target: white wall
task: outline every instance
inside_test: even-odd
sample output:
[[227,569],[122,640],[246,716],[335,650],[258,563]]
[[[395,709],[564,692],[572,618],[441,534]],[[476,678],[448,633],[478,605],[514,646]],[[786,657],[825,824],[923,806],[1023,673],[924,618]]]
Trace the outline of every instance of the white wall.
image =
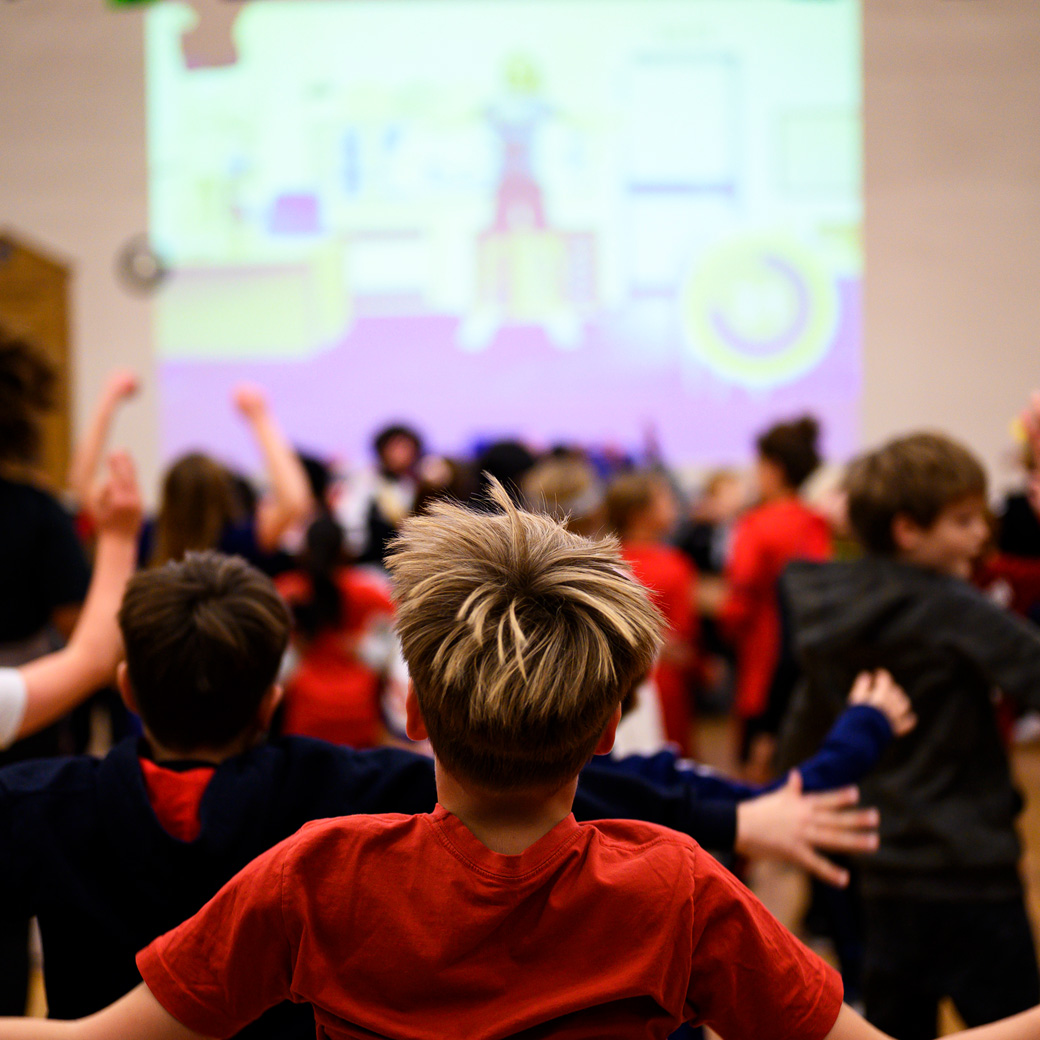
[[1029,389],[1040,382],[1040,4],[1018,0],[864,0],[866,221],[865,380],[862,427],[867,444],[907,427],[941,427],[967,441],[987,459],[998,484],[1010,474],[1001,461],[1007,450],[1009,424]]
[[[1030,386],[1040,384],[1040,126],[1040,5],[1030,0],[864,0],[866,203],[866,329],[863,431],[867,443],[923,424],[950,430],[982,452],[1000,481],[1009,421]],[[124,415],[115,436],[138,456],[146,486],[154,488],[158,467],[149,304],[123,291],[113,273],[114,258],[121,244],[147,227],[141,11],[111,8],[104,0],[11,0],[0,4],[0,225],[24,231],[75,263],[73,334],[76,351],[76,421],[80,427],[109,367],[129,363],[143,372],[148,390]]]
[[112,8],[103,0],[15,0],[0,5],[0,228],[25,234],[73,265],[72,331],[75,420],[80,427],[110,368],[120,364],[136,367],[144,377],[146,390],[121,419],[114,433],[119,443],[133,447],[146,489],[154,488],[158,464],[152,351],[149,303],[127,293],[116,280],[113,260],[124,242],[147,229],[143,35],[141,10]]

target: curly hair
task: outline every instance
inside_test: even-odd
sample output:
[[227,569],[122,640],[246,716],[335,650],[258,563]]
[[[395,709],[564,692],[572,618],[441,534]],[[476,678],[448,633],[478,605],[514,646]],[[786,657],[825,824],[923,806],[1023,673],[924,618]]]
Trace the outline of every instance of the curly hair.
[[0,463],[31,463],[37,460],[41,441],[40,419],[55,403],[58,382],[55,368],[46,355],[27,339],[0,325]]

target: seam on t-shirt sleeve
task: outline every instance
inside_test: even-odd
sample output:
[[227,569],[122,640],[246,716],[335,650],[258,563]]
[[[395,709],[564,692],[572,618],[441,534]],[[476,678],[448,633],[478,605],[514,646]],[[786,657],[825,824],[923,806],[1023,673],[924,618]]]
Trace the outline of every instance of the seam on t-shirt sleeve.
[[28,694],[26,683],[21,671],[15,668],[0,668],[0,749],[9,746],[17,737],[24,719],[27,704]]
[[[153,998],[180,1024],[217,1040],[234,1035],[234,1030],[225,1025],[215,1028],[214,1015],[209,1007],[200,1003],[194,993],[184,986],[169,966],[164,955],[152,943],[137,954],[137,968]],[[149,975],[155,982],[153,971],[157,967],[162,974],[160,987],[149,984]]]

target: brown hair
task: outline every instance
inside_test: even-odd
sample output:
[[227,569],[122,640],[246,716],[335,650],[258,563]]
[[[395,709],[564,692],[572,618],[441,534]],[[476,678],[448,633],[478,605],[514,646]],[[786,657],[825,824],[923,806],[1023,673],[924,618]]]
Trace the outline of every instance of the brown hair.
[[119,614],[129,677],[145,726],[163,746],[180,751],[224,748],[247,731],[255,719],[262,698],[274,682],[288,640],[290,621],[286,606],[269,579],[240,558],[212,552],[189,552],[184,559],[136,574],[129,582]]
[[604,494],[602,485],[594,469],[588,462],[576,457],[550,457],[540,460],[524,477],[522,483],[524,502],[529,511],[545,514],[563,524],[573,533],[590,537],[601,529],[603,518]]
[[192,453],[181,457],[169,467],[164,479],[161,504],[155,527],[155,541],[150,562],[155,565],[182,558],[187,551],[218,548],[223,530],[238,514],[232,478],[224,466],[202,453]]
[[845,480],[850,526],[867,551],[890,556],[896,551],[892,529],[895,516],[904,515],[922,529],[930,528],[945,508],[968,497],[986,495],[986,475],[980,462],[967,448],[940,434],[918,433],[890,441],[879,449],[861,456],[851,463]]
[[819,466],[821,459],[818,450],[819,422],[811,416],[807,415],[792,421],[777,423],[758,436],[756,445],[759,456],[778,466],[788,487],[797,490]]
[[656,473],[644,471],[636,471],[622,474],[614,478],[608,486],[605,498],[606,520],[611,531],[623,538],[638,514],[648,508],[653,500],[654,489],[664,479]]
[[56,371],[48,357],[29,341],[0,326],[0,462],[26,464],[36,461],[41,439],[40,419],[54,404],[57,387]]
[[611,714],[649,670],[660,642],[660,615],[620,559],[615,539],[592,541],[572,534],[554,520],[517,509],[498,481],[491,482],[490,496],[501,512],[478,512],[444,502],[434,503],[427,514],[405,520],[388,561],[398,605],[397,628],[433,749],[448,770],[490,789],[507,790],[568,781],[590,758]]

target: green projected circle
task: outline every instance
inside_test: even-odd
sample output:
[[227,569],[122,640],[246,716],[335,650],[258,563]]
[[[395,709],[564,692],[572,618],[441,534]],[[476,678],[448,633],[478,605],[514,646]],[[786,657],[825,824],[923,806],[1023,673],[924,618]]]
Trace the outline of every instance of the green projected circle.
[[716,374],[746,387],[764,387],[790,382],[812,370],[825,357],[834,339],[839,311],[836,287],[816,255],[795,240],[766,236],[756,236],[730,241],[704,255],[681,290],[680,303],[683,328],[692,353]]

